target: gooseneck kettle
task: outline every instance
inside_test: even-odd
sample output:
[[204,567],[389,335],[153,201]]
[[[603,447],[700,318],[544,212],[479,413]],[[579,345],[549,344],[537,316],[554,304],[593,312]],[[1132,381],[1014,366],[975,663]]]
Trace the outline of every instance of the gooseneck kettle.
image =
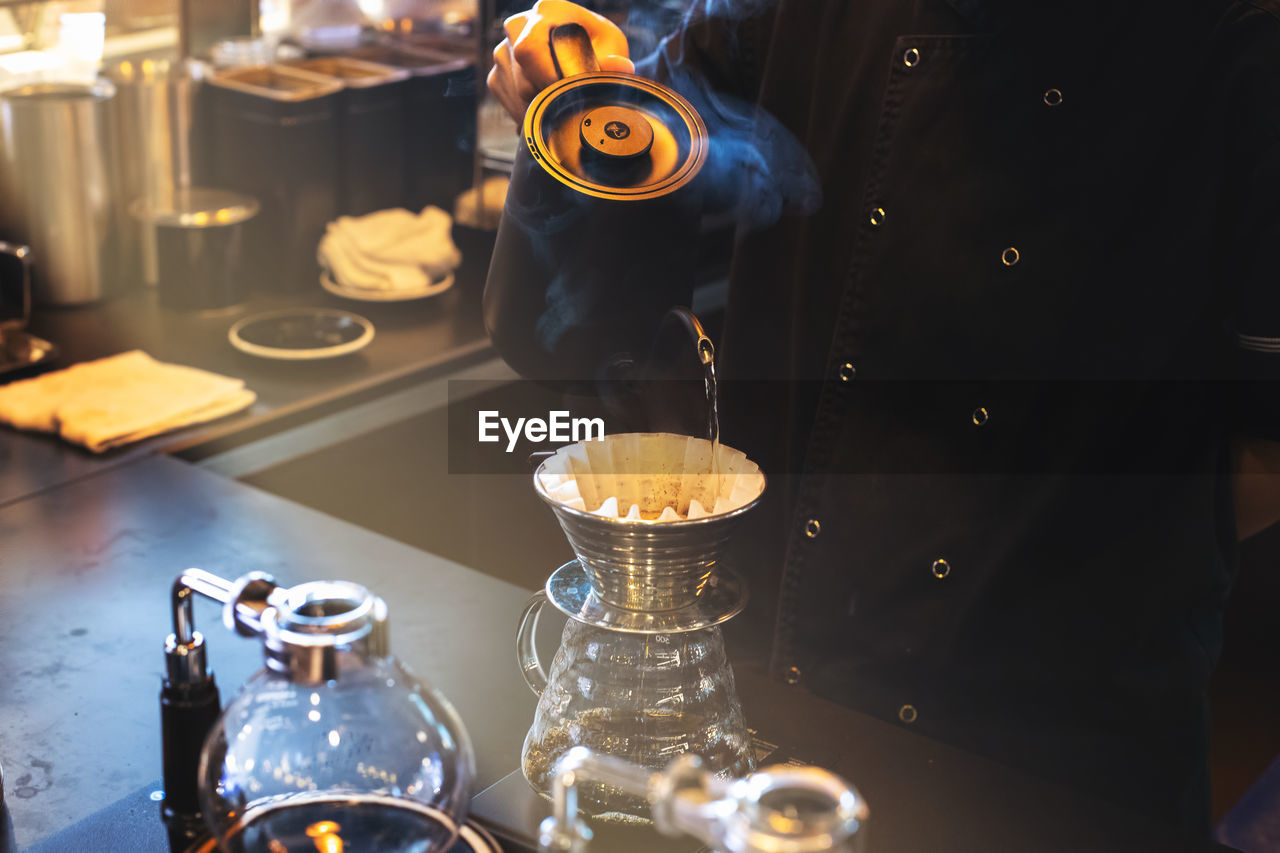
[[708,135],[702,119],[686,100],[663,85],[632,74],[599,71],[586,31],[575,23],[552,29],[550,50],[563,77],[538,95],[528,109],[487,280],[483,305],[485,325],[497,350],[517,373],[562,387],[581,388],[646,355],[666,311],[673,305],[689,303],[701,206],[697,177],[707,157]]

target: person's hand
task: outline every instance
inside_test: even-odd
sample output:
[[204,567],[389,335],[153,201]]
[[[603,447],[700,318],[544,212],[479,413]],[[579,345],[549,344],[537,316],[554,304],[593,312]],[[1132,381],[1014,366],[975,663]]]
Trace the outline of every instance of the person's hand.
[[529,105],[538,92],[558,79],[550,47],[550,32],[553,27],[567,23],[579,23],[590,37],[601,71],[634,72],[634,66],[630,59],[626,37],[619,28],[606,18],[567,0],[538,0],[531,10],[508,18],[504,24],[506,37],[494,50],[494,63],[487,80],[489,89],[516,121],[521,122]]

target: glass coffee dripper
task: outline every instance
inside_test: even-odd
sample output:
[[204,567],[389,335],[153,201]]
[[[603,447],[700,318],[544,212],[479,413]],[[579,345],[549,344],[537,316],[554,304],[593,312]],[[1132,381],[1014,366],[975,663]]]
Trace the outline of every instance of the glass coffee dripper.
[[[523,612],[517,636],[518,659],[528,685],[541,698],[522,751],[523,774],[536,791],[549,796],[557,760],[575,746],[657,771],[679,755],[698,755],[709,772],[727,778],[742,776],[755,768],[752,746],[718,625],[742,611],[746,591],[736,575],[722,565],[730,537],[745,513],[758,502],[763,476],[745,504],[701,517],[666,521],[609,517],[571,506],[551,495],[541,477],[546,461],[534,478],[536,491],[552,508],[578,558],[555,571]],[[591,813],[646,818],[649,810],[644,800],[610,785],[586,784],[579,791],[579,806]],[[547,602],[569,617],[549,673],[542,667],[533,644],[538,618]],[[606,436],[604,442],[635,442],[631,435]],[[711,445],[707,440],[680,437],[682,441]]]

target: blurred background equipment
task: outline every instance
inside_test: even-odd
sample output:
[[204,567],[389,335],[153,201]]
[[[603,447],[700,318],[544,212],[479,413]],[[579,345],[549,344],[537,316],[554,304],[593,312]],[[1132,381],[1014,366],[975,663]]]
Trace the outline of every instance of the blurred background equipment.
[[213,184],[257,197],[261,205],[261,226],[251,231],[249,255],[256,279],[266,291],[294,293],[317,287],[318,273],[315,250],[326,224],[338,215],[338,97],[343,88],[341,80],[285,66],[274,65],[231,69],[215,73],[210,80],[210,130],[213,146]]
[[416,45],[394,36],[379,35],[377,40],[349,53],[351,57],[407,70],[411,76],[403,87],[404,145],[404,171],[400,178],[404,191],[403,206],[415,212],[430,204],[451,211],[454,198],[472,184],[472,167],[475,154],[477,96],[481,86],[472,52],[467,45],[457,45],[450,51]]
[[178,0],[179,20],[179,54],[183,57],[198,57],[206,55],[215,43],[227,38],[255,34],[257,25],[257,10],[255,0]]
[[127,212],[139,203],[149,207],[170,203],[176,192],[192,187],[194,174],[203,170],[202,158],[208,155],[203,140],[194,139],[199,93],[210,68],[198,60],[146,59],[113,61],[104,70],[104,75],[115,85],[116,96],[109,104],[110,131],[115,155],[112,170],[116,183],[116,202],[119,225],[119,254],[122,277],[154,286],[158,280],[156,233],[149,220],[132,216]]
[[407,205],[404,178],[408,150],[405,144],[407,117],[405,106],[410,75],[407,69],[341,56],[323,56],[291,62],[290,66],[340,80],[343,86],[336,105],[338,208],[343,214],[356,215]]
[[90,85],[43,83],[0,92],[0,194],[8,200],[0,233],[29,245],[33,253],[35,298],[38,302],[55,305],[81,304],[98,300],[117,270],[119,217],[110,180],[113,151],[107,127],[107,109],[116,92],[112,83],[101,81]]
[[[31,310],[30,247],[0,241],[0,374],[7,374],[43,364],[56,356],[58,350],[50,343],[25,331]],[[11,261],[18,269],[10,275],[2,268],[4,263]]]
[[311,0],[298,8],[289,30],[290,39],[309,51],[326,52],[347,50],[360,46],[364,30],[364,15],[359,5],[353,0]]
[[247,274],[246,224],[256,216],[259,208],[256,198],[228,191],[187,186],[157,198],[139,197],[131,207],[132,219],[154,238],[160,305],[177,310],[215,310],[236,306],[248,296],[245,278]]

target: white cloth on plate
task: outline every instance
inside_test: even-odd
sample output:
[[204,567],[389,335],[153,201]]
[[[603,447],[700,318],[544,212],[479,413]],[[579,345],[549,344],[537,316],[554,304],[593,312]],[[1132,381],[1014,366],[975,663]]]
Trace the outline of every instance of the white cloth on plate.
[[451,237],[452,218],[437,207],[428,206],[418,214],[400,208],[377,211],[360,217],[342,216],[328,225],[318,247],[318,260],[338,286],[349,289],[387,291],[421,291],[444,290],[452,283],[448,276],[461,262],[461,254]]

